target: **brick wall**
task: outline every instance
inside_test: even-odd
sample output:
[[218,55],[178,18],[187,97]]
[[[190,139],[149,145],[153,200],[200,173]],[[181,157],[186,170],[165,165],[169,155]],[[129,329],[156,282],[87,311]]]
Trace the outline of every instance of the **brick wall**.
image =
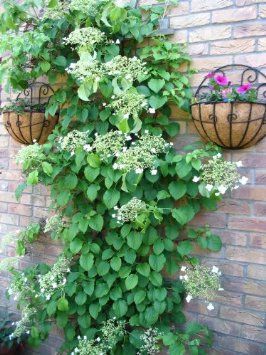
[[[219,266],[223,273],[223,286],[225,291],[221,292],[215,303],[215,309],[211,312],[206,310],[206,305],[193,300],[186,308],[188,317],[205,323],[215,330],[215,349],[211,350],[211,354],[222,354],[226,355],[239,354],[266,354],[266,331],[265,326],[266,302],[266,139],[255,147],[239,151],[224,152],[228,159],[243,161],[243,174],[249,177],[249,184],[237,190],[222,202],[218,211],[214,213],[201,213],[193,223],[200,225],[209,224],[222,238],[224,246],[220,253],[202,254],[203,261],[209,264]],[[193,78],[193,86],[198,85],[203,76],[214,67],[234,63],[256,66],[262,70],[266,70],[266,0],[180,0],[180,4],[169,12],[170,24],[175,31],[172,41],[181,41],[188,44],[188,49],[193,59],[193,64],[199,71]],[[10,140],[2,125],[0,125],[0,217],[0,236],[25,226],[33,219],[44,217],[49,203],[47,192],[41,186],[34,189],[34,194],[29,190],[24,194],[20,203],[16,202],[13,194],[21,175],[12,158],[20,146]],[[181,132],[176,141],[177,149],[198,138],[192,123],[186,116],[177,111],[172,116],[180,121]],[[24,264],[41,260],[51,262],[58,251],[58,246],[42,240],[34,249],[30,257],[25,258]],[[56,331],[37,353],[55,354],[60,340],[59,335]],[[7,275],[0,275],[0,305],[7,305],[4,295],[7,283]],[[13,255],[13,248],[7,246],[2,255]],[[142,0],[141,4],[158,3],[154,0]],[[6,100],[2,92],[2,101]]]

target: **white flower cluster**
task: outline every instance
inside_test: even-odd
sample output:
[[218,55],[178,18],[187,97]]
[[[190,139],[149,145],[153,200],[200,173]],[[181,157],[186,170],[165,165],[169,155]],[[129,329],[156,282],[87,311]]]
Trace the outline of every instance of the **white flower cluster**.
[[18,164],[22,164],[23,168],[23,170],[29,172],[35,170],[39,168],[42,162],[46,160],[46,157],[43,151],[43,147],[37,143],[34,143],[34,144],[22,147],[18,152],[16,156],[16,163]]
[[24,272],[22,272],[13,279],[7,291],[8,295],[13,297],[14,301],[19,301],[25,299],[30,295],[34,295],[35,296],[37,294],[34,288],[34,284],[30,282]]
[[158,343],[160,340],[160,336],[162,335],[157,328],[149,328],[140,336],[140,340],[144,343],[143,344],[136,355],[149,355],[158,354],[160,351],[160,347]]
[[54,238],[59,238],[63,230],[67,225],[66,221],[63,220],[61,215],[54,215],[47,219],[46,218],[46,223],[44,229],[44,233],[48,233],[50,232],[52,233]]
[[157,170],[155,166],[155,162],[158,154],[160,154],[164,152],[172,146],[172,143],[168,143],[160,136],[156,136],[150,135],[148,131],[145,131],[145,134],[138,139],[137,141],[133,142],[129,148],[125,148],[122,152],[117,153],[117,161],[113,164],[113,168],[118,170],[122,170],[126,172],[133,170],[138,174],[142,173],[145,169],[149,169],[152,175],[157,175]]
[[96,153],[104,160],[114,156],[123,149],[126,139],[132,139],[128,136],[124,134],[120,131],[111,131],[107,133],[103,135],[101,135],[95,134],[95,139],[94,141],[91,149],[95,149]]
[[45,0],[44,4],[44,8],[43,19],[59,20],[63,18],[65,13],[66,15],[69,11],[69,1],[67,0],[58,0],[55,7],[48,7],[50,2],[50,0]]
[[78,354],[83,355],[108,355],[120,339],[125,333],[125,323],[122,321],[116,321],[115,316],[114,318],[106,321],[101,329],[102,337],[98,337],[93,340],[88,340],[86,336],[82,338],[78,335],[78,345],[71,354],[72,355]]
[[107,1],[108,0],[71,0],[69,5],[69,9],[72,11],[79,11],[83,13],[84,13],[84,15],[93,17],[98,13],[99,7]]
[[81,51],[85,50],[88,51],[92,51],[97,43],[98,44],[99,44],[105,41],[106,37],[104,33],[98,29],[94,27],[87,27],[83,28],[79,28],[70,33],[68,37],[63,39],[63,43],[67,45],[70,45],[74,47],[78,47]]
[[66,283],[66,274],[71,270],[69,269],[71,260],[68,259],[63,255],[58,258],[58,259],[49,272],[44,275],[39,275],[38,280],[38,281],[40,288],[41,296],[45,297],[46,300],[50,300],[50,299],[54,293],[58,290],[62,290],[64,287]]
[[193,176],[193,182],[202,182],[206,188],[210,192],[215,192],[215,195],[218,196],[225,193],[226,191],[238,188],[240,184],[244,185],[248,182],[248,178],[239,174],[238,168],[243,166],[241,161],[236,162],[232,162],[226,161],[222,159],[222,155],[219,153],[216,155],[205,164],[202,165],[202,170],[199,176]]
[[15,339],[20,337],[25,334],[29,334],[30,331],[29,331],[31,324],[31,318],[37,311],[35,308],[28,306],[22,310],[21,319],[18,321],[13,323],[12,325],[15,325],[15,328],[12,334],[9,335],[10,340],[11,339]]
[[[196,265],[195,267],[191,268],[184,266],[181,267],[181,272],[183,273],[180,277],[184,284],[185,289],[187,293],[186,301],[189,303],[193,298],[199,297],[205,299],[207,303],[216,296],[217,291],[221,291],[223,290],[220,285],[220,279],[221,273],[218,267],[214,266],[211,268],[201,265]],[[208,310],[213,310],[214,308],[213,304],[210,302],[207,307]]]
[[73,155],[75,154],[75,150],[78,148],[83,147],[87,144],[89,136],[89,131],[83,132],[76,130],[72,130],[72,131],[67,134],[67,135],[63,137],[59,137],[57,141],[61,150],[64,150],[70,152],[72,156]]
[[112,215],[112,217],[117,219],[117,222],[122,224],[126,222],[133,222],[137,219],[138,215],[142,213],[147,211],[147,207],[145,202],[135,197],[133,197],[129,202],[119,208],[117,206],[115,207],[116,213]]
[[77,81],[81,83],[86,82],[87,79],[91,82],[96,82],[96,83],[100,82],[105,73],[99,61],[95,60],[96,59],[86,60],[82,59],[78,61],[78,62],[70,64],[70,66],[66,69],[67,73],[73,76]]
[[110,61],[106,63],[105,64],[105,68],[108,75],[119,77],[122,77],[126,79],[131,82],[140,78],[148,74],[147,70],[145,67],[146,63],[136,57],[135,56],[131,58],[124,56],[119,55],[115,57]]
[[137,119],[139,115],[140,112],[148,108],[148,103],[144,95],[140,94],[135,90],[133,90],[129,89],[129,90],[121,92],[120,94],[114,95],[112,97],[113,101],[107,106],[113,110],[114,110],[114,114],[117,115],[121,116],[122,118],[129,119],[132,115],[133,119]]

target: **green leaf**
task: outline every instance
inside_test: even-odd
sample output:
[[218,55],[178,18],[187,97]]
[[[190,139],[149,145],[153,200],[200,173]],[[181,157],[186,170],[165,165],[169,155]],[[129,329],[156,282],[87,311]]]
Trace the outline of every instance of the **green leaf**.
[[63,297],[62,297],[58,300],[57,304],[57,308],[61,311],[66,312],[64,311],[68,311],[69,307],[69,305],[67,299]]
[[49,71],[51,67],[50,63],[45,61],[40,63],[41,68],[45,73]]
[[175,200],[177,200],[181,198],[185,195],[187,190],[185,182],[181,181],[173,181],[169,184],[168,188],[170,193]]
[[76,254],[81,250],[83,243],[83,241],[78,238],[76,238],[72,240],[70,244],[70,249],[72,253]]
[[27,184],[31,185],[35,185],[38,184],[39,180],[38,175],[38,171],[34,171],[30,173],[29,174],[27,178]]
[[94,263],[94,255],[92,254],[82,254],[79,260],[79,262],[81,266],[84,270],[89,271],[92,267]]
[[160,273],[153,271],[152,271],[149,277],[149,278],[151,282],[154,286],[158,287],[162,285],[162,280],[163,282],[162,275]]
[[222,247],[222,242],[220,237],[216,235],[212,235],[207,238],[207,246],[209,250],[216,252],[220,251]]
[[128,246],[135,250],[138,250],[142,243],[142,235],[140,233],[132,232],[127,236],[127,242]]
[[101,163],[100,157],[96,154],[92,153],[88,155],[87,158],[88,163],[91,167],[96,168],[100,167]]
[[120,192],[114,189],[110,189],[106,191],[103,196],[103,201],[108,209],[112,209],[115,205],[116,206],[120,198]]
[[193,207],[190,205],[185,205],[173,210],[172,212],[172,216],[176,219],[176,221],[182,225],[184,225],[190,221],[194,218],[195,214]]
[[90,304],[89,308],[89,312],[92,317],[92,318],[97,319],[98,315],[100,311],[100,307],[101,308],[99,304],[97,304],[93,303],[95,304]]
[[66,187],[66,188],[70,190],[75,189],[78,183],[78,179],[76,175],[74,174],[69,174],[64,177],[64,184]]
[[100,169],[98,168],[94,168],[90,166],[87,166],[84,171],[84,174],[86,178],[89,182],[93,182],[98,176],[100,172]]
[[125,300],[119,299],[119,300],[113,303],[113,310],[117,318],[121,318],[127,313],[128,307],[127,302]]
[[125,285],[127,290],[129,290],[133,289],[137,286],[138,282],[138,276],[134,274],[132,274],[128,276],[125,281]]
[[143,302],[146,297],[146,292],[143,290],[139,290],[134,296],[134,302],[137,304],[139,304]]
[[111,260],[110,264],[112,269],[115,271],[119,271],[121,267],[121,258],[119,257],[113,257]]
[[149,263],[151,267],[153,270],[158,272],[162,270],[165,264],[166,260],[165,256],[163,254],[159,255],[155,255],[153,254],[149,256]]
[[27,185],[26,183],[22,183],[18,185],[15,191],[15,194],[16,200],[20,200],[20,199],[22,195],[24,190],[26,189]]
[[46,175],[47,174],[49,176],[51,176],[53,172],[53,170],[52,165],[47,162],[42,162],[42,168]]
[[88,199],[92,202],[97,198],[98,192],[100,190],[100,186],[95,184],[91,184],[88,188],[87,191],[87,195]]
[[63,56],[59,56],[54,59],[54,64],[60,67],[66,67],[67,65],[67,61],[65,57]]
[[182,241],[178,243],[177,250],[182,256],[190,254],[193,248],[191,242],[189,241]]
[[150,265],[147,263],[141,263],[143,264],[138,264],[136,268],[137,272],[142,275],[146,277],[148,277],[150,273]]
[[80,306],[84,304],[85,304],[86,300],[87,300],[87,296],[86,293],[85,293],[81,291],[75,296],[75,302]]
[[100,215],[96,215],[92,216],[89,220],[89,224],[90,228],[91,228],[96,231],[100,232],[102,230],[104,222],[103,217]]
[[110,267],[109,263],[105,261],[101,261],[97,266],[97,272],[100,276],[104,276],[105,275],[109,272],[110,268]]
[[159,109],[160,108],[168,101],[167,97],[158,96],[158,95],[156,96],[154,95],[150,97],[148,101],[149,101],[150,106],[155,109]]
[[163,79],[151,79],[148,83],[149,88],[156,93],[157,93],[163,88],[165,84],[165,80]]

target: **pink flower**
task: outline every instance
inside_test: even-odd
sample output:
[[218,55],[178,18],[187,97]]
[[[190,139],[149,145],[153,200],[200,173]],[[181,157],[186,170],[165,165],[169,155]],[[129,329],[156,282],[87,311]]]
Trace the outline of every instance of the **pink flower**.
[[227,77],[223,75],[217,75],[214,79],[218,85],[223,86],[227,86],[229,83],[229,81]]
[[240,94],[244,94],[251,89],[251,85],[249,82],[248,84],[244,84],[236,89],[236,91]]
[[214,77],[214,73],[213,72],[209,72],[205,77],[206,79],[210,79]]

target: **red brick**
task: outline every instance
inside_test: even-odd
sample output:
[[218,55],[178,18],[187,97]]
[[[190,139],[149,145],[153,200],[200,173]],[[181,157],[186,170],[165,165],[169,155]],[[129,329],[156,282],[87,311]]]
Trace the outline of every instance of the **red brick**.
[[[0,194],[0,201],[3,202],[9,202],[18,203],[15,197],[14,193],[9,192],[5,192]],[[24,194],[21,199],[20,202],[24,204],[31,204],[31,196],[26,194]]]
[[255,53],[253,54],[246,54],[236,55],[235,58],[236,63],[239,63],[251,66],[255,64],[253,63],[256,63],[256,67],[261,68],[266,66],[266,57],[265,53]]
[[263,298],[252,296],[247,295],[245,298],[245,306],[248,308],[254,309],[258,311],[260,310],[261,311],[265,312],[266,310],[266,298]]
[[248,324],[258,326],[263,326],[264,324],[265,318],[263,314],[250,311],[244,310],[240,308],[236,308],[225,306],[221,306],[220,311],[220,317],[226,319],[234,321],[240,323]]
[[230,278],[226,277],[223,281],[223,287],[227,290],[241,293],[246,294],[248,294],[260,296],[265,296],[266,294],[266,283],[263,281],[254,280],[248,279]]
[[212,19],[212,23],[227,23],[238,22],[244,20],[248,20],[255,19],[257,16],[257,10],[256,6],[250,6],[246,7],[237,9],[233,8],[234,9],[217,10],[213,12]]
[[259,234],[251,233],[249,237],[249,245],[252,247],[258,248],[262,248],[266,249],[266,234]]
[[261,51],[266,51],[266,38],[259,38],[258,41],[258,50]]
[[26,216],[31,216],[32,214],[32,207],[30,206],[19,204],[14,204],[10,203],[8,206],[8,213]]
[[195,25],[196,22],[198,27],[199,26],[205,25],[210,23],[210,13],[201,13],[197,14],[190,14],[177,17],[171,17],[170,20],[170,27],[176,29],[182,29],[192,27],[196,26]]
[[210,54],[215,55],[233,54],[234,53],[253,52],[255,49],[255,39],[246,38],[244,39],[236,39],[230,40],[216,41],[211,43],[211,45]]
[[266,170],[262,170],[260,169],[255,171],[255,178],[256,184],[260,184],[261,185],[265,184],[266,186]]
[[195,57],[192,62],[193,62],[193,67],[194,67],[198,70],[203,70],[207,71],[213,68],[225,65],[232,62],[232,56],[221,56],[217,57],[213,56],[211,57],[207,57],[201,56],[203,57]]
[[265,355],[264,349],[265,350],[264,346],[261,344],[256,344],[250,341],[246,341],[243,339],[237,338],[232,336],[228,336],[219,334],[216,334],[215,339],[215,343],[219,345],[219,346],[223,348],[232,350],[234,352],[238,352],[251,355],[252,354],[261,355]]
[[196,217],[192,220],[191,224],[194,225],[204,225],[208,224],[209,226],[217,228],[221,228],[226,227],[226,215],[222,213],[208,213],[200,212],[200,213],[196,215]]
[[220,236],[222,240],[223,244],[234,245],[243,246],[247,245],[247,241],[249,233],[232,231],[230,230],[214,230],[214,232]]
[[225,290],[226,291],[219,292],[217,296],[215,297],[215,301],[219,303],[228,305],[233,306],[231,305],[238,306],[242,306],[243,300],[243,295],[239,293],[233,292],[232,292]]
[[241,25],[234,27],[234,37],[237,38],[249,37],[260,36],[265,36],[265,25],[262,23],[255,23],[257,24],[250,23],[252,24],[247,24]]
[[252,265],[248,265],[247,272],[247,276],[250,278],[259,279],[257,280],[262,280],[266,281],[266,266],[258,265],[250,264]]
[[206,306],[207,306],[205,302],[202,302],[198,300],[193,300],[189,303],[185,303],[185,311],[187,311],[204,315],[218,316],[218,311],[219,309],[217,305],[216,305],[215,309],[210,312],[207,308]]
[[241,6],[255,4],[259,3],[266,2],[266,0],[236,0],[236,4],[237,6]]
[[219,203],[218,208],[219,212],[222,212],[231,214],[235,214],[246,215],[250,214],[250,207],[248,203],[243,201],[240,201],[232,199],[225,199]]
[[189,44],[188,49],[190,55],[193,56],[204,55],[208,54],[209,50],[209,44],[207,43],[198,43],[194,44]]
[[228,260],[220,259],[214,259],[207,257],[209,256],[208,254],[204,256],[206,257],[201,258],[202,263],[211,267],[214,265],[218,267],[221,271],[223,276],[224,275],[232,276],[243,277],[244,275],[244,267],[238,263],[236,263],[228,262]]
[[249,325],[243,325],[242,330],[240,335],[245,338],[264,343],[266,343],[266,329],[259,328]]
[[226,249],[226,257],[230,260],[238,261],[242,262],[246,262],[250,263],[250,262],[262,264],[266,264],[266,251],[264,250],[239,247],[227,246]]
[[210,10],[219,9],[231,6],[232,4],[233,6],[233,0],[215,0],[217,1],[209,0],[192,0],[191,5],[191,10],[192,12],[196,12]]
[[189,1],[183,1],[179,3],[178,6],[175,6],[171,8],[168,16],[170,17],[173,16],[178,16],[186,14],[190,13],[189,12]]
[[233,229],[249,231],[260,232],[264,232],[266,229],[266,218],[260,218],[262,217],[254,218],[247,218],[249,217],[244,218],[240,217],[230,216],[229,219],[228,225],[229,229]]
[[209,327],[217,332],[224,334],[228,334],[236,336],[239,336],[241,332],[241,325],[237,323],[226,320],[204,316],[199,315],[199,321],[203,323],[208,325]]
[[19,219],[19,217],[17,215],[13,214],[6,213],[2,213],[0,216],[0,223],[2,223],[14,225],[18,225]]
[[[229,38],[231,35],[231,26],[229,25],[223,25],[215,26],[211,25],[213,26],[205,26],[201,28],[197,29],[191,29],[189,33],[189,42],[200,42],[211,41]],[[211,69],[211,67],[210,66],[207,70]],[[215,65],[219,67],[219,64]]]

